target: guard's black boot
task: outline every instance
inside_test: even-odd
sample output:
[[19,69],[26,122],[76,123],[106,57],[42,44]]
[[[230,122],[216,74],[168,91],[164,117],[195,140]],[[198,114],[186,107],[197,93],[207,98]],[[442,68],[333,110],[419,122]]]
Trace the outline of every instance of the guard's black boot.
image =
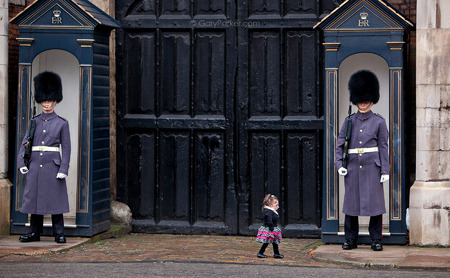
[[357,247],[357,242],[354,240],[346,240],[342,246],[343,249],[346,250],[356,249]]
[[66,237],[65,239],[64,235],[57,235],[55,238],[55,242],[58,243],[66,243]]
[[278,259],[284,258],[284,256],[280,254],[273,254],[275,255],[272,257],[276,258],[280,258]]
[[378,241],[380,240],[373,240],[371,244],[371,249],[375,251],[382,251],[383,249],[382,244]]
[[28,234],[20,236],[19,241],[21,242],[25,242],[40,241],[40,235],[35,233],[28,233]]
[[267,255],[262,254],[258,252],[257,255],[258,258],[267,258]]

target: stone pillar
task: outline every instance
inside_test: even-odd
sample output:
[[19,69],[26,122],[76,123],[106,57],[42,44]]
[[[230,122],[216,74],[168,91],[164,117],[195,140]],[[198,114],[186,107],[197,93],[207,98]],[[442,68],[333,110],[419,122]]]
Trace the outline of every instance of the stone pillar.
[[0,236],[3,235],[9,235],[10,233],[10,216],[11,196],[11,189],[13,185],[12,184],[8,179],[0,179]]
[[8,142],[7,138],[8,130],[8,83],[8,13],[8,0],[0,0],[0,179],[4,179],[7,174],[7,158]]
[[11,191],[12,183],[7,179],[8,161],[8,84],[8,33],[9,35],[8,26],[8,0],[0,0],[0,235],[9,234],[10,216],[10,205]]
[[416,93],[416,110],[417,114],[416,123],[417,132],[416,161],[416,180],[410,191],[410,243],[416,245],[443,246],[450,246],[450,84],[450,16],[450,0],[417,0],[417,36]]

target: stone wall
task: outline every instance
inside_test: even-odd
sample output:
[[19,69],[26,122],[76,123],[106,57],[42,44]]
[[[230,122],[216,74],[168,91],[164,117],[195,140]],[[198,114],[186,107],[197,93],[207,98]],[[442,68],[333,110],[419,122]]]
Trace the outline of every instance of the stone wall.
[[417,114],[416,126],[417,130],[417,142],[416,155],[417,159],[416,172],[416,181],[411,189],[410,204],[410,243],[418,245],[427,245],[450,246],[450,43],[450,16],[450,0],[417,0],[417,64],[416,68]]

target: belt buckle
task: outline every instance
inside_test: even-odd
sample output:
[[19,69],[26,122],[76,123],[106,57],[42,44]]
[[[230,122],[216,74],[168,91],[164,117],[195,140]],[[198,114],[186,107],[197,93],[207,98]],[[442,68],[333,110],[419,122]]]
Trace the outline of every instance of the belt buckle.
[[364,153],[364,148],[358,148],[358,153],[360,154]]
[[40,146],[39,149],[39,151],[44,151],[44,147]]

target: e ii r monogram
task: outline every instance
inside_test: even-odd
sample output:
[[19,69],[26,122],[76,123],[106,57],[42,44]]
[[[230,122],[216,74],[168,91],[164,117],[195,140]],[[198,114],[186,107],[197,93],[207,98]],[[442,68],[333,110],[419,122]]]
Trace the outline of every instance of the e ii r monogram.
[[368,27],[369,25],[369,20],[367,19],[368,15],[368,13],[366,12],[361,12],[360,15],[361,19],[358,20],[358,27]]

